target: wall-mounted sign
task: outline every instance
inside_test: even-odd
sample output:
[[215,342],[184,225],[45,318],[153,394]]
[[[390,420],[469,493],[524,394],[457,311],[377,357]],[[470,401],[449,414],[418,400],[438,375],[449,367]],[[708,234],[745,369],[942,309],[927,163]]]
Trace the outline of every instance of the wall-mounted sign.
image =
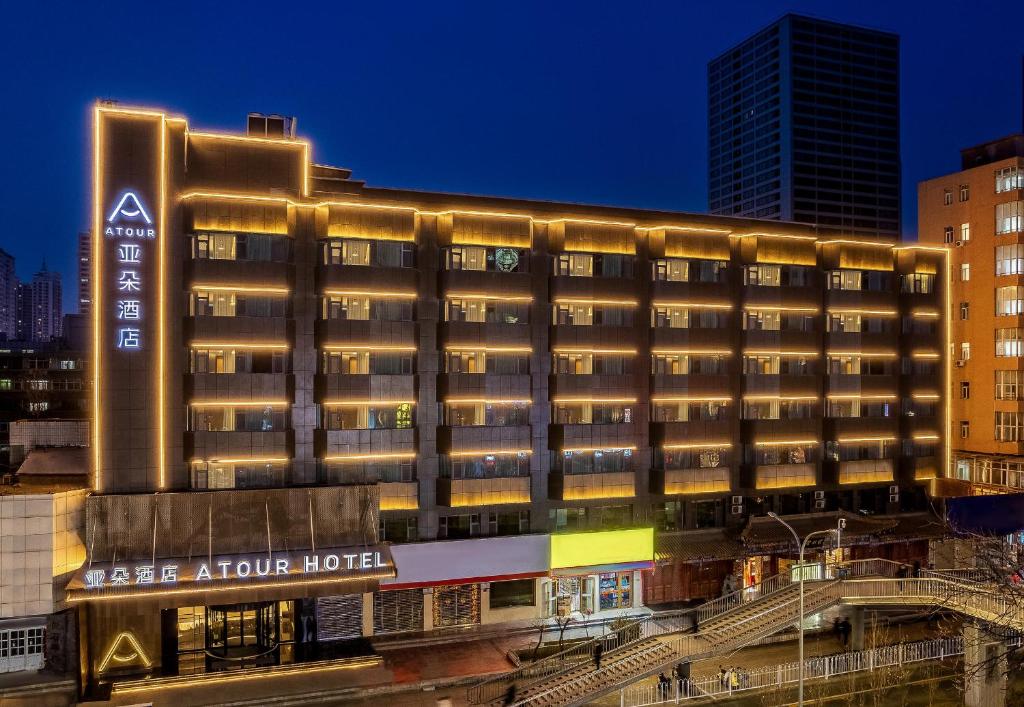
[[85,594],[102,590],[124,590],[128,592],[167,589],[193,589],[200,591],[223,583],[275,581],[294,579],[337,579],[367,577],[394,576],[394,565],[387,547],[374,546],[299,553],[282,553],[190,559],[160,559],[155,562],[110,562],[86,564],[68,584],[68,591],[84,590]]
[[124,191],[117,200],[107,216],[103,232],[106,239],[116,239],[116,267],[110,271],[115,276],[118,295],[115,314],[118,324],[115,329],[117,349],[137,350],[143,347],[142,330],[139,324],[142,318],[142,293],[143,287],[142,268],[144,255],[143,250],[145,242],[156,239],[156,232],[150,215],[138,194],[133,191]]

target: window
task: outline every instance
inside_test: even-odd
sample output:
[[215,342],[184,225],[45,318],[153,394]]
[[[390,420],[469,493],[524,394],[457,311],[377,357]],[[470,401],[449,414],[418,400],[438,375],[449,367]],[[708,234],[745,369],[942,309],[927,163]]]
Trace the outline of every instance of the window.
[[210,373],[217,374],[248,373],[289,373],[289,355],[287,351],[255,350],[224,348],[202,349],[192,349],[190,372],[200,374]]
[[970,382],[966,381],[962,381],[960,384],[960,395],[961,399],[970,399]]
[[444,321],[455,321],[478,322],[510,324],[527,323],[529,315],[529,304],[525,302],[518,302],[488,299],[452,298],[448,297],[443,307]]
[[605,277],[628,278],[633,277],[633,256],[615,254],[565,253],[559,255],[555,264],[555,274],[564,276],[585,277]]
[[858,291],[862,289],[862,273],[858,270],[836,270],[828,272],[827,285],[827,289],[840,290],[851,290]]
[[440,461],[440,477],[459,480],[468,479],[491,479],[524,477],[530,475],[530,459],[528,454],[524,453],[514,454],[482,454],[478,456],[459,456],[442,455]]
[[961,302],[959,307],[960,311],[960,319],[965,321],[969,319],[969,302]]
[[241,293],[219,290],[198,289],[192,292],[191,301],[191,312],[192,316],[237,317],[245,316],[254,317],[283,317],[287,315],[290,298],[284,294],[261,294]]
[[348,404],[326,407],[323,416],[323,429],[332,430],[381,429],[407,429],[414,426],[413,405],[410,403],[392,403],[381,401],[368,404]]
[[530,512],[526,510],[520,511],[503,512],[491,513],[488,523],[488,533],[491,535],[514,535],[528,533],[530,529]]
[[501,426],[520,426],[529,424],[529,401],[479,401],[457,402],[444,402],[442,413],[443,424],[450,427]]
[[996,316],[1014,316],[1024,314],[1024,286],[1005,286],[996,288]]
[[995,331],[995,355],[998,357],[1021,357],[1024,353],[1024,329],[1020,328],[1002,328]]
[[439,516],[439,522],[438,539],[458,539],[481,535],[480,514],[463,514],[465,515]]
[[631,374],[633,370],[633,357],[622,355],[565,352],[558,352],[553,355],[553,373],[563,375],[587,375],[592,374],[615,375],[622,375]]
[[[1018,442],[1024,440],[1024,413],[1016,412],[1007,412],[995,411],[995,437],[997,441],[1010,442]],[[961,421],[961,434],[964,435],[964,424],[970,424],[965,421]]]
[[1002,234],[1021,231],[1024,224],[1024,201],[1014,201],[996,205],[996,234]]
[[585,303],[557,303],[552,305],[553,311],[552,315],[553,323],[558,325],[581,326],[633,326],[634,312],[633,307],[608,305],[596,305]]
[[506,375],[529,374],[529,357],[528,353],[500,352],[481,350],[448,350],[445,355],[446,373],[481,374],[488,373]]
[[574,451],[552,452],[552,469],[567,474],[620,473],[633,471],[633,451],[629,449],[604,449],[589,451]]
[[963,242],[968,242],[970,239],[970,223],[962,223],[960,227],[960,240]]
[[965,420],[960,420],[960,437],[963,439],[967,439],[969,436],[969,429],[970,425],[969,421]]
[[[632,410],[634,406],[630,403],[608,402],[557,402],[553,404],[552,420],[554,424],[572,425],[583,424],[630,424],[633,420]],[[520,424],[528,424],[527,421]]]
[[951,226],[946,226],[944,230],[944,242],[949,244],[953,243],[954,239],[954,228]]
[[1024,243],[1014,243],[1016,244],[1001,245],[996,247],[996,275],[1017,275],[1024,274]]
[[969,199],[969,185],[965,184],[961,184],[959,187],[959,202],[967,202]]
[[960,361],[966,361],[970,359],[970,342],[962,342],[960,346]]
[[533,606],[535,602],[535,587],[536,583],[534,579],[522,579],[518,580],[490,582],[490,608],[495,609],[528,606]]
[[410,242],[361,239],[330,239],[324,243],[324,263],[365,266],[386,267],[415,267],[415,244]]
[[952,205],[953,201],[953,197],[952,190],[945,189],[943,193],[943,204],[946,206]]
[[961,264],[960,273],[961,281],[965,282],[970,280],[970,264],[968,263]]
[[930,273],[913,273],[911,274],[906,274],[902,276],[902,292],[907,293],[929,294],[933,291],[935,275]]
[[652,261],[652,279],[658,281],[724,282],[728,262],[724,261],[697,259],[690,260],[686,259],[673,258],[671,259],[660,259]]
[[323,297],[322,310],[322,316],[326,320],[399,321],[411,321],[413,317],[413,299],[385,299],[368,295],[330,295]]
[[399,352],[356,350],[352,351],[335,350],[322,352],[322,373],[329,374],[345,374],[349,375],[360,374],[383,375],[411,375],[413,371],[413,364],[414,358],[412,352],[407,353]]
[[995,193],[1002,193],[1019,189],[1024,189],[1024,172],[1017,166],[1009,166],[996,171],[995,176]]
[[1024,371],[1016,370],[995,370],[995,399],[1000,400],[1019,400],[1024,399]]
[[208,259],[277,262],[290,262],[292,258],[292,239],[283,235],[244,233],[240,234],[226,233],[204,233],[194,233],[192,243],[192,256],[196,259]]
[[407,542],[414,542],[418,540],[418,525],[416,516],[396,517],[380,514],[379,533],[380,540],[400,543]]
[[464,270],[506,272],[528,272],[529,258],[529,250],[501,247],[467,246],[453,246],[445,250],[445,268],[449,270]]

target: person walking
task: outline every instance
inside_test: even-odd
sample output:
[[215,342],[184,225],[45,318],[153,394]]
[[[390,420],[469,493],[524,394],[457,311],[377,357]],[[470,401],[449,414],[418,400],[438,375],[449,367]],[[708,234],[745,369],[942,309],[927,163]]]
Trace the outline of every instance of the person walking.
[[724,667],[720,665],[720,669],[719,676],[720,683],[723,688],[728,688],[729,683],[727,671]]
[[919,560],[915,560],[912,567],[912,572],[911,576],[916,579],[921,579],[921,564]]
[[734,691],[739,689],[740,685],[740,673],[739,668],[735,667],[731,667],[729,673],[730,691]]
[[506,707],[513,705],[516,699],[516,686],[513,682],[509,687],[505,694],[503,704]]
[[847,617],[843,617],[839,625],[840,638],[843,648],[845,649],[849,646],[849,641],[852,630],[852,625]]
[[898,582],[899,593],[903,593],[906,584],[905,580],[908,575],[908,569],[906,565],[901,564],[899,568],[896,573],[896,577],[899,581]]
[[595,646],[593,652],[593,658],[596,670],[600,670],[601,664],[601,660],[603,652],[603,644],[599,641]]

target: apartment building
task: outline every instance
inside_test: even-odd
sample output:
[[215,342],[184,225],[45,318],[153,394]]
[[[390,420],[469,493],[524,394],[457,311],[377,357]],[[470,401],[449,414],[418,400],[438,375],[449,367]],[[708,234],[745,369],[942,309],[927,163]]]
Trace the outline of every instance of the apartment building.
[[250,115],[248,134],[205,133],[164,112],[99,105],[96,111],[93,279],[94,387],[93,494],[86,502],[87,561],[69,585],[67,598],[87,624],[87,682],[149,672],[176,674],[321,658],[331,640],[556,616],[608,618],[640,611],[655,562],[654,531],[739,532],[753,515],[869,512],[893,517],[925,507],[923,485],[945,465],[946,449],[945,250],[791,224],[691,214],[375,188],[353,179],[348,170],[312,163],[310,142],[294,137],[294,122],[272,116]]
[[949,476],[983,487],[1024,487],[1024,413],[1022,409],[1024,374],[1020,365],[1024,343],[1024,241],[1024,136],[1020,134],[961,150],[961,170],[923,182],[918,186],[919,241],[949,247],[951,272],[953,371],[951,397],[953,467]]

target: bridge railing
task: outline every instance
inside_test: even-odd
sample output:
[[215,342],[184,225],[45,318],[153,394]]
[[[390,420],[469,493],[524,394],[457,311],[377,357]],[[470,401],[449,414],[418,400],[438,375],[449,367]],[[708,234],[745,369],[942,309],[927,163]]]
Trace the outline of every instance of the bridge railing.
[[[620,690],[620,704],[624,707],[643,707],[700,698],[729,696],[747,691],[779,688],[799,681],[799,661],[737,672],[735,680],[717,675],[708,676],[687,681],[671,680],[667,683],[635,685]],[[886,667],[958,656],[963,653],[963,640],[960,636],[887,646],[872,649],[811,658],[804,661],[805,680],[820,679]]]
[[791,584],[790,573],[782,573],[768,578],[757,584],[737,591],[690,609],[666,612],[633,620],[618,629],[580,643],[549,657],[523,665],[509,672],[491,678],[469,688],[467,696],[470,704],[484,704],[501,698],[513,682],[521,686],[560,673],[592,660],[595,649],[599,644],[605,653],[625,647],[643,639],[686,631],[693,626],[694,620],[701,622],[718,617],[745,603],[774,594]]

